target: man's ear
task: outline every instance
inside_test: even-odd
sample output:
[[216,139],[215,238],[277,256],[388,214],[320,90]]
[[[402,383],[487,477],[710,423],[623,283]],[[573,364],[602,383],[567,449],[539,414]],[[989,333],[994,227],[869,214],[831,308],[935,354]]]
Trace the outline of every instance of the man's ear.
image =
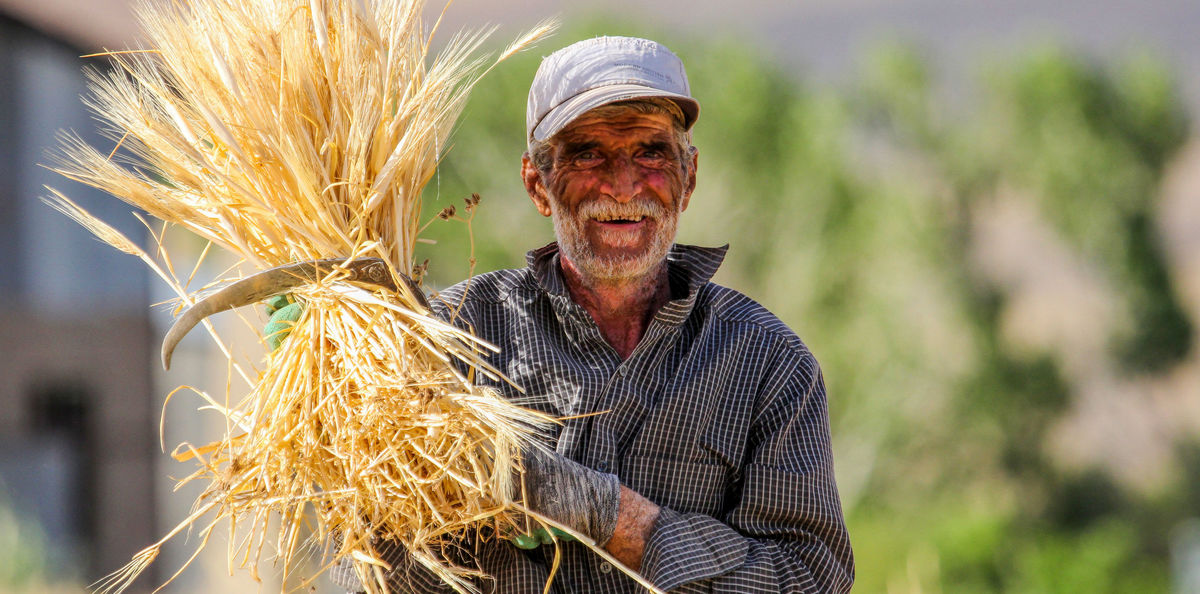
[[697,177],[696,177],[698,165],[698,149],[692,145],[689,149],[690,162],[681,201],[680,212],[685,211],[690,202],[690,198],[695,189]]
[[521,173],[526,190],[539,213],[549,218],[552,214],[550,202],[541,173],[534,165],[528,153],[525,153],[522,157],[522,164]]

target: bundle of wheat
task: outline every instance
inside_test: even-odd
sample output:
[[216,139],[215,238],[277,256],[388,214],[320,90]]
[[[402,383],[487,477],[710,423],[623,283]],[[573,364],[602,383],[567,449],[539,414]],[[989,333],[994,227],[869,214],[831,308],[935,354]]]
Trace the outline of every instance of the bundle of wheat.
[[[200,529],[202,546],[218,523],[250,529],[251,538],[230,549],[230,559],[254,570],[265,544],[272,543],[287,572],[304,533],[323,539],[338,534],[337,558],[350,558],[370,592],[385,588],[376,538],[402,542],[414,559],[460,590],[469,589],[470,570],[448,565],[435,550],[441,539],[487,523],[496,534],[515,529],[512,470],[519,449],[548,419],[473,385],[471,373],[495,374],[482,355],[490,346],[432,316],[421,294],[402,280],[413,275],[421,190],[432,175],[469,90],[486,68],[476,52],[484,34],[458,35],[433,58],[422,18],[423,0],[197,0],[191,3],[155,2],[139,10],[151,49],[108,53],[117,67],[109,74],[92,73],[90,103],[124,151],[106,154],[68,136],[55,168],[65,176],[106,191],[164,221],[185,228],[242,259],[251,270],[326,257],[349,263],[373,256],[385,264],[384,283],[352,283],[348,265],[331,264],[290,289],[306,305],[291,334],[256,373],[232,364],[254,386],[241,402],[223,403],[205,395],[208,406],[228,418],[225,436],[203,447],[182,446],[175,457],[200,465],[191,479],[208,484],[192,516],[99,585],[104,592],[121,592],[157,555],[162,543],[185,529]],[[183,306],[195,301],[161,252],[151,255],[56,192],[52,203],[118,249],[137,255],[176,290]],[[502,52],[496,63],[550,30],[544,23]]]

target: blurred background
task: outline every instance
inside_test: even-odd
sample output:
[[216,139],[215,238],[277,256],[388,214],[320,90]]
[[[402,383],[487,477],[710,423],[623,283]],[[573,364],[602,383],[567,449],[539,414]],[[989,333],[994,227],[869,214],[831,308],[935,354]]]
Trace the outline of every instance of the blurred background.
[[[547,15],[563,17],[562,32],[495,70],[475,91],[445,163],[424,196],[430,214],[477,191],[484,199],[472,228],[477,271],[522,266],[524,252],[552,239],[551,226],[531,209],[519,181],[525,94],[541,54],[594,34],[643,35],[663,41],[684,59],[703,111],[694,136],[701,155],[698,190],[682,222],[680,242],[732,246],[717,280],[757,298],[797,331],[822,362],[829,389],[837,475],[858,562],[857,593],[1200,593],[1200,280],[1200,5],[1192,0],[1003,1],[893,0],[582,2],[459,0],[447,10],[445,30],[498,23],[495,48]],[[170,313],[153,305],[169,296],[138,262],[101,244],[39,201],[51,184],[135,238],[150,237],[124,204],[58,178],[38,165],[62,128],[107,147],[80,101],[83,66],[106,68],[104,60],[80,55],[138,46],[136,25],[124,0],[0,0],[0,379],[0,592],[78,592],[158,539],[187,514],[197,490],[172,488],[193,469],[159,450],[160,414],[167,453],[181,442],[208,443],[223,426],[181,395],[164,409],[165,394],[183,383],[218,395],[245,389],[227,382],[227,363],[198,332],[181,346],[170,374],[159,372],[155,356]],[[264,561],[257,578],[226,566],[226,536],[218,531],[207,551],[165,592],[278,592],[279,569]],[[464,224],[440,221],[429,228],[430,285],[445,286],[468,275],[470,247]],[[183,565],[200,540],[182,534],[131,591],[149,592]],[[261,317],[220,319],[222,331],[254,353]],[[224,263],[215,260],[196,273],[201,284],[218,275]],[[180,236],[176,255],[196,248]]]

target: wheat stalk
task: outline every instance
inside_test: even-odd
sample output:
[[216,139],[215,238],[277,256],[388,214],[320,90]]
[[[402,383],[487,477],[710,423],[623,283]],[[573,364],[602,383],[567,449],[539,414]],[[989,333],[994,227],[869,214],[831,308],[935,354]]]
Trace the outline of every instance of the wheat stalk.
[[[390,262],[392,276],[413,274],[421,190],[431,178],[470,89],[490,65],[478,52],[486,33],[459,34],[435,56],[422,19],[423,0],[201,0],[146,3],[137,12],[149,42],[145,50],[106,53],[116,67],[106,73],[91,71],[89,103],[121,150],[103,153],[74,136],[65,136],[54,169],[67,177],[105,191],[163,221],[181,227],[234,254],[253,270],[316,258],[376,256]],[[250,530],[250,537],[229,551],[230,561],[255,569],[264,546],[273,546],[287,573],[300,555],[302,534],[339,535],[337,557],[351,559],[370,592],[385,590],[375,537],[401,542],[415,559],[460,591],[470,590],[471,571],[446,564],[436,553],[441,540],[487,524],[499,532],[515,529],[521,502],[512,500],[512,474],[518,449],[553,419],[517,406],[474,383],[455,364],[499,378],[482,355],[495,348],[437,319],[405,291],[368,290],[341,283],[337,274],[294,291],[307,308],[283,346],[270,354],[241,402],[223,405],[204,395],[206,407],[227,417],[225,436],[204,446],[180,445],[174,457],[197,462],[197,470],[186,480],[206,483],[192,516],[98,585],[100,592],[121,592],[153,561],[165,540],[202,522],[202,548],[218,521]],[[124,236],[56,192],[51,202],[106,242],[145,261],[187,304],[196,298],[173,273]],[[545,22],[500,53],[503,60],[554,28]]]

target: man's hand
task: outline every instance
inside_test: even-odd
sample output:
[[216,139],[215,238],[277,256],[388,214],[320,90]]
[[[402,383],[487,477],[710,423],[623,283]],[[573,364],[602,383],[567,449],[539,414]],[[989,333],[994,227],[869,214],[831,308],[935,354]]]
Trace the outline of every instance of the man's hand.
[[[532,449],[524,452],[526,503],[529,508],[592,538],[624,565],[636,571],[640,570],[644,550],[660,512],[659,507],[644,497],[621,485],[616,476],[590,469],[552,452]],[[553,541],[544,527],[510,539],[519,548],[530,549]],[[563,532],[549,528],[561,539]]]
[[[616,527],[620,508],[620,483],[616,476],[588,468],[556,453],[538,448],[527,448],[522,454],[524,491],[528,508],[593,539],[601,547],[610,540]],[[523,535],[520,541],[513,539],[520,548],[533,548],[544,541],[536,530],[534,535]]]

